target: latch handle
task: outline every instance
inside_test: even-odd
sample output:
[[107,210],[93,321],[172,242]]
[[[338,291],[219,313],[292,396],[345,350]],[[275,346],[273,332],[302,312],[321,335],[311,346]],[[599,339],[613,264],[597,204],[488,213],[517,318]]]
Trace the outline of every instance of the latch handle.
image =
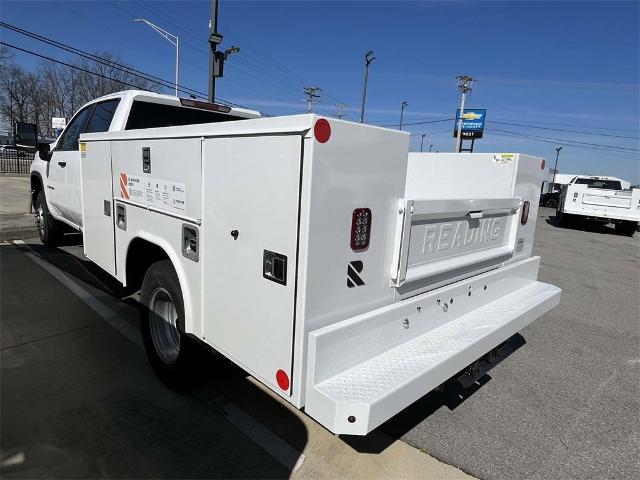
[[483,212],[481,211],[471,211],[467,213],[467,217],[468,216],[473,219],[479,219],[483,217]]

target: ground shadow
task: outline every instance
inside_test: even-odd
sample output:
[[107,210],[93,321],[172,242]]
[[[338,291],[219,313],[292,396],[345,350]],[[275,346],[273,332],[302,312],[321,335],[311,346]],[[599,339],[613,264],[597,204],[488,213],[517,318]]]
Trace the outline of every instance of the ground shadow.
[[520,334],[516,334],[497,348],[495,354],[485,355],[472,370],[466,369],[453,376],[439,387],[430,392],[396,415],[365,437],[361,437],[342,435],[342,439],[358,452],[365,453],[379,453],[383,451],[442,407],[454,410],[490,381],[492,377],[487,373],[517,350],[526,344],[526,340]]
[[[122,287],[120,282],[93,262],[83,257],[78,257],[67,252],[62,247],[82,246],[82,233],[66,233],[60,240],[57,247],[48,247],[40,243],[31,243],[27,246],[32,252],[47,262],[63,271],[64,273],[105,292],[117,298],[122,298],[131,293]],[[18,244],[16,245],[20,248],[25,248]]]
[[[3,478],[212,478],[289,478],[299,464],[300,456],[308,442],[308,430],[295,412],[230,361],[203,348],[195,351],[193,372],[199,381],[193,386],[180,392],[165,387],[155,376],[144,355],[136,346],[100,320],[68,290],[46,274],[38,276],[28,269],[40,269],[22,254],[2,259],[15,262],[5,268],[22,273],[11,280],[9,296],[28,291],[27,284],[43,292],[46,300],[56,299],[59,307],[49,321],[51,329],[64,329],[66,319],[83,317],[89,322],[87,328],[39,339],[37,348],[15,346],[3,352],[2,371],[2,466],[0,474]],[[24,301],[15,310],[3,312],[3,322],[29,335],[39,327],[37,302]],[[71,256],[59,248],[40,256],[47,262],[53,256],[63,272],[72,276],[61,256]],[[46,248],[35,245],[34,251]],[[129,298],[127,303],[138,306]]]
[[612,224],[607,224],[602,222],[590,221],[582,217],[577,217],[567,224],[561,224],[557,215],[550,216],[545,219],[546,223],[556,228],[571,230],[575,230],[620,236],[620,234],[616,232]]

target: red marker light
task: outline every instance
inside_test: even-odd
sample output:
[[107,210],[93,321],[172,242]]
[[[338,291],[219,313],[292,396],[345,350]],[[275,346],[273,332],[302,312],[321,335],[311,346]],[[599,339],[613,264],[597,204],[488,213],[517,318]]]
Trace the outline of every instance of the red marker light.
[[287,374],[284,370],[280,369],[279,369],[276,374],[276,378],[278,386],[284,391],[288,391],[290,383],[289,378]]
[[530,206],[530,202],[525,200],[522,206],[521,219],[521,224],[524,225],[527,223],[529,214]]
[[316,139],[319,143],[326,143],[330,139],[331,133],[331,127],[329,123],[326,119],[322,118],[317,120],[314,126],[314,135]]
[[546,164],[545,159],[542,159],[541,166],[541,170],[544,170]]

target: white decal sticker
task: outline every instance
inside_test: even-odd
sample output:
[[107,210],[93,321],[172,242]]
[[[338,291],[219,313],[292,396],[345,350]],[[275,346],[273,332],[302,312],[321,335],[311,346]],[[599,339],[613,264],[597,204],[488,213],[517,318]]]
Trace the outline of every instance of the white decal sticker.
[[184,213],[186,205],[186,189],[184,183],[174,182],[153,178],[143,178],[120,173],[120,194],[121,198],[127,199],[153,207],[160,209],[168,209],[174,212]]

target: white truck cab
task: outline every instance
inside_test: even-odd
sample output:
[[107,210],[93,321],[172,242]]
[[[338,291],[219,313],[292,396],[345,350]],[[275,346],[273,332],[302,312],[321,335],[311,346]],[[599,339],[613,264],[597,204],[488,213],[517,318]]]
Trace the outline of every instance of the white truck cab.
[[127,90],[104,96],[87,103],[78,110],[56,141],[48,147],[49,151],[36,154],[30,169],[33,205],[41,239],[45,244],[54,244],[66,226],[81,232],[83,226],[80,187],[80,165],[81,155],[78,138],[81,134],[122,131],[192,124],[199,124],[261,117],[259,112],[138,90]]
[[577,219],[608,223],[613,223],[617,233],[633,236],[640,220],[640,189],[630,188],[630,183],[615,177],[578,175],[572,179],[570,183],[562,188],[556,215],[562,225],[572,225]]

